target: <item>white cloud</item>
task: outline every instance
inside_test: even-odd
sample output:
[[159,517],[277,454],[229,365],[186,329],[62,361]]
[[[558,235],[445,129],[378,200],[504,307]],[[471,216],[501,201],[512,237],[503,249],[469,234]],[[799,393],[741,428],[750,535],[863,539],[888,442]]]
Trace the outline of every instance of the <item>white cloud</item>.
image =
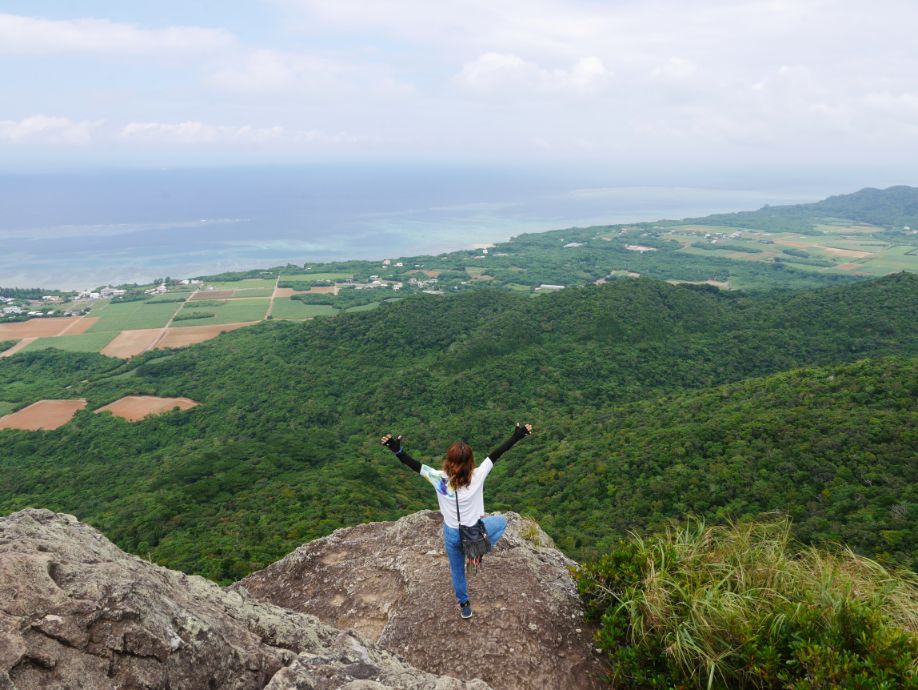
[[81,19],[57,20],[0,13],[0,53],[41,55],[75,53],[132,55],[163,57],[212,53],[232,47],[236,41],[233,35],[222,29],[177,26],[163,29],[144,29],[136,25],[89,18]]
[[101,121],[75,121],[65,117],[50,116],[39,114],[17,120],[0,120],[0,142],[16,144],[25,143],[60,144],[73,145],[85,145],[91,143],[93,131],[101,125]]
[[399,78],[391,66],[371,61],[356,60],[349,62],[309,53],[258,49],[243,53],[223,61],[204,80],[212,88],[228,95],[257,96],[271,96],[277,101],[320,99],[326,104],[337,97],[347,95],[360,99],[366,107],[370,99],[403,99],[412,97],[416,91],[414,86]]
[[539,92],[547,94],[556,94],[560,92],[589,93],[599,90],[605,82],[608,72],[601,60],[595,57],[582,58],[568,69],[548,69],[513,54],[489,52],[464,65],[454,80],[460,85],[475,92],[507,94],[520,91]]
[[117,138],[125,142],[202,145],[217,144],[350,144],[361,142],[360,138],[343,132],[329,133],[317,129],[303,130],[291,130],[280,126],[260,127],[249,125],[238,125],[234,126],[209,124],[198,121],[187,121],[176,123],[148,122],[135,122],[124,125],[117,134]]
[[255,50],[238,58],[227,65],[223,65],[211,74],[208,80],[211,85],[222,91],[255,94],[264,94],[312,90],[332,87],[338,79],[351,70],[345,66],[312,56],[269,50]]
[[679,57],[671,57],[665,62],[654,67],[651,72],[652,77],[677,81],[686,79],[696,74],[697,70],[697,65],[690,60]]
[[249,125],[235,126],[211,125],[196,121],[186,121],[181,123],[137,122],[126,124],[118,135],[120,139],[131,141],[193,144],[232,143],[263,143],[280,140],[287,134],[284,129],[278,126],[263,128],[253,127]]

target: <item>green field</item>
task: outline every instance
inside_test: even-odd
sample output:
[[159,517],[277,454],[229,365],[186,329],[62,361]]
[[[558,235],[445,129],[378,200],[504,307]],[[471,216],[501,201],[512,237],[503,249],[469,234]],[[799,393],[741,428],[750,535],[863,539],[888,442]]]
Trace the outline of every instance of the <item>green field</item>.
[[5,415],[12,411],[17,406],[13,403],[6,402],[4,401],[0,401],[0,416]]
[[318,305],[306,304],[298,300],[294,300],[290,298],[278,298],[274,300],[272,316],[277,319],[304,319],[319,316],[330,316],[336,314],[337,310],[328,305]]
[[327,281],[344,280],[353,278],[353,274],[349,273],[323,272],[319,272],[313,273],[308,272],[297,274],[284,274],[280,276],[280,281]]
[[88,333],[108,333],[126,330],[157,328],[165,326],[175,313],[178,307],[176,303],[152,303],[148,301],[137,301],[139,302],[109,303],[93,308],[92,315],[101,319],[88,330]]
[[248,278],[237,281],[211,282],[206,283],[207,286],[211,286],[215,289],[222,290],[264,289],[273,289],[275,282],[275,278]]
[[349,308],[344,311],[348,312],[358,312],[369,311],[378,308],[381,302],[373,302],[366,304],[357,306]]
[[21,351],[30,352],[52,348],[70,352],[98,352],[117,336],[117,332],[88,332],[83,334],[71,336],[41,337],[28,345]]
[[[229,300],[218,306],[207,306],[205,311],[214,313],[213,317],[198,319],[181,320],[173,322],[173,327],[182,327],[204,325],[212,325],[263,320],[266,313],[269,301],[266,297],[257,299]],[[194,312],[203,310],[192,302],[183,307],[182,311]]]

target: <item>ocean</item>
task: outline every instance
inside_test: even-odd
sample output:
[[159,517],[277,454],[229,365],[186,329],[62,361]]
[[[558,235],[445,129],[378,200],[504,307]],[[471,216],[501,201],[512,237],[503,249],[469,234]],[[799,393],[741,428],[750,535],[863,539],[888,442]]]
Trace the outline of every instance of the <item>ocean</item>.
[[377,259],[434,253],[491,244],[519,234],[568,227],[699,216],[714,212],[756,209],[764,205],[818,200],[812,192],[691,187],[626,186],[608,183],[601,173],[535,172],[521,169],[469,168],[424,166],[327,166],[159,170],[102,170],[38,174],[0,174],[0,286],[82,289],[111,283],[146,282],[158,277],[188,277],[232,270],[345,259]]

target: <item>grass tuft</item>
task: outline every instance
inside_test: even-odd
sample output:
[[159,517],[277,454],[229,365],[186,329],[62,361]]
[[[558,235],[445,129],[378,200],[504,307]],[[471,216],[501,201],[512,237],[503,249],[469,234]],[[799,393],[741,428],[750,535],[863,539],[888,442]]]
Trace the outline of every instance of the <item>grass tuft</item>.
[[802,546],[792,540],[790,522],[785,519],[710,527],[699,519],[692,519],[650,539],[634,536],[598,561],[581,566],[576,575],[589,619],[598,624],[597,642],[610,656],[615,687],[654,688],[685,687],[775,688],[814,689],[823,687],[882,688],[918,688],[918,579],[912,572],[892,571],[841,546],[829,550]]

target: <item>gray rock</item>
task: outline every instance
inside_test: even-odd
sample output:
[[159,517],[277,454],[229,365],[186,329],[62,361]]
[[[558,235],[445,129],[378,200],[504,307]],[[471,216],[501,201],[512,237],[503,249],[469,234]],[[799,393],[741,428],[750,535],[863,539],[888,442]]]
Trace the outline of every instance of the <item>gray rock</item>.
[[466,682],[422,672],[355,634],[334,629],[310,615],[253,600],[243,592],[224,590],[207,580],[162,568],[121,551],[94,529],[69,516],[44,510],[25,510],[0,519],[0,686],[1,690],[143,688],[196,689],[200,688],[245,689],[407,688],[422,690],[488,690],[482,681]]
[[605,670],[591,643],[592,631],[583,622],[583,610],[569,571],[574,562],[564,556],[535,523],[508,512],[508,528],[503,539],[484,560],[483,572],[469,578],[469,590],[474,612],[472,620],[459,619],[442,541],[442,518],[438,512],[423,511],[393,522],[365,524],[337,531],[327,537],[306,544],[283,559],[235,584],[232,589],[247,592],[256,599],[313,615],[337,628],[351,629],[425,671],[468,679],[479,677],[498,690],[544,688],[591,690],[605,686],[599,679]]

